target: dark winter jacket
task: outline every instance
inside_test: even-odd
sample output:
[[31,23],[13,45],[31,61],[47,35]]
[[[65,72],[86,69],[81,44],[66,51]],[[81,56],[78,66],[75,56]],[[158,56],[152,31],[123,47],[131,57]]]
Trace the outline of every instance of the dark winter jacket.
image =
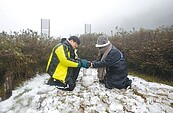
[[117,89],[125,88],[127,87],[127,83],[129,80],[127,77],[128,74],[126,62],[124,58],[122,53],[114,46],[112,46],[112,48],[109,52],[105,59],[101,61],[102,60],[97,61],[99,60],[93,62],[93,68],[99,68],[106,67],[106,72],[105,79],[104,83],[105,81],[105,86],[108,88],[119,88]]

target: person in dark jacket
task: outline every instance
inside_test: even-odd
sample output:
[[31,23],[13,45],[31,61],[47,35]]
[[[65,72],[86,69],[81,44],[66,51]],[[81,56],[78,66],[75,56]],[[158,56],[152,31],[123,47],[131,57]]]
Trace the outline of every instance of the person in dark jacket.
[[131,86],[132,80],[131,80],[127,77],[128,75],[127,65],[124,57],[120,50],[119,50],[114,46],[111,44],[106,35],[102,35],[98,37],[96,46],[99,50],[98,59],[92,62],[90,67],[94,68],[98,68],[98,77],[100,82],[105,84],[105,87],[110,89],[114,88],[123,89],[131,88]]
[[80,43],[80,39],[76,36],[71,36],[68,40],[65,38],[61,39],[61,42],[52,49],[52,53],[50,55],[47,65],[46,72],[51,76],[47,84],[50,85],[54,85],[59,89],[70,91],[71,91],[75,88],[76,84],[76,80],[78,77],[79,72],[81,67],[87,68],[90,66],[90,62],[84,59],[79,59],[75,50],[77,49]]

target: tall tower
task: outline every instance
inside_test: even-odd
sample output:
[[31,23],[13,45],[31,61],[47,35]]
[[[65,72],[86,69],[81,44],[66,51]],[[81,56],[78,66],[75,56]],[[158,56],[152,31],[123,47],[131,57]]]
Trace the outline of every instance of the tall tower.
[[85,34],[90,33],[91,33],[91,24],[85,24],[84,31],[85,29]]
[[50,19],[41,19],[41,35],[48,37],[50,37]]

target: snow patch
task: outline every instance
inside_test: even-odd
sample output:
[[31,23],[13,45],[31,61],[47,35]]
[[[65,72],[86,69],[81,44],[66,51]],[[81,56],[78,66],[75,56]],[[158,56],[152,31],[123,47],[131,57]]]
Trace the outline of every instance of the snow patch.
[[28,81],[22,86],[12,91],[12,95],[9,99],[0,102],[0,113],[98,113],[96,112],[103,113],[113,113],[117,112],[134,113],[173,113],[173,87],[167,85],[149,82],[137,77],[129,76],[130,79],[132,79],[132,89],[124,90],[126,89],[107,89],[104,85],[99,83],[97,76],[97,70],[93,69],[84,69],[82,68],[80,72],[77,80],[76,87],[73,91],[63,91],[58,89],[54,86],[49,86],[44,83],[49,79],[49,74],[38,75],[34,78]]

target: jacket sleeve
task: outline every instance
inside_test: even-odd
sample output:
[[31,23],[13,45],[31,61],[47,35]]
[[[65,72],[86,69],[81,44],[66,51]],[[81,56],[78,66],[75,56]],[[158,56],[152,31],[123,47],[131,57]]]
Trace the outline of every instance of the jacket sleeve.
[[[67,67],[77,67],[78,66],[78,62],[75,62],[74,59],[71,60],[69,59],[67,54],[68,54],[67,50],[65,50],[63,45],[59,46],[56,50],[55,52],[56,53],[61,64],[63,64],[64,66],[67,66]],[[73,60],[73,61],[72,60]]]
[[117,61],[121,59],[121,54],[117,51],[111,50],[108,54],[105,59],[101,61],[102,60],[98,61],[94,61],[93,63],[93,67],[96,68],[109,67],[115,65],[116,65]]

